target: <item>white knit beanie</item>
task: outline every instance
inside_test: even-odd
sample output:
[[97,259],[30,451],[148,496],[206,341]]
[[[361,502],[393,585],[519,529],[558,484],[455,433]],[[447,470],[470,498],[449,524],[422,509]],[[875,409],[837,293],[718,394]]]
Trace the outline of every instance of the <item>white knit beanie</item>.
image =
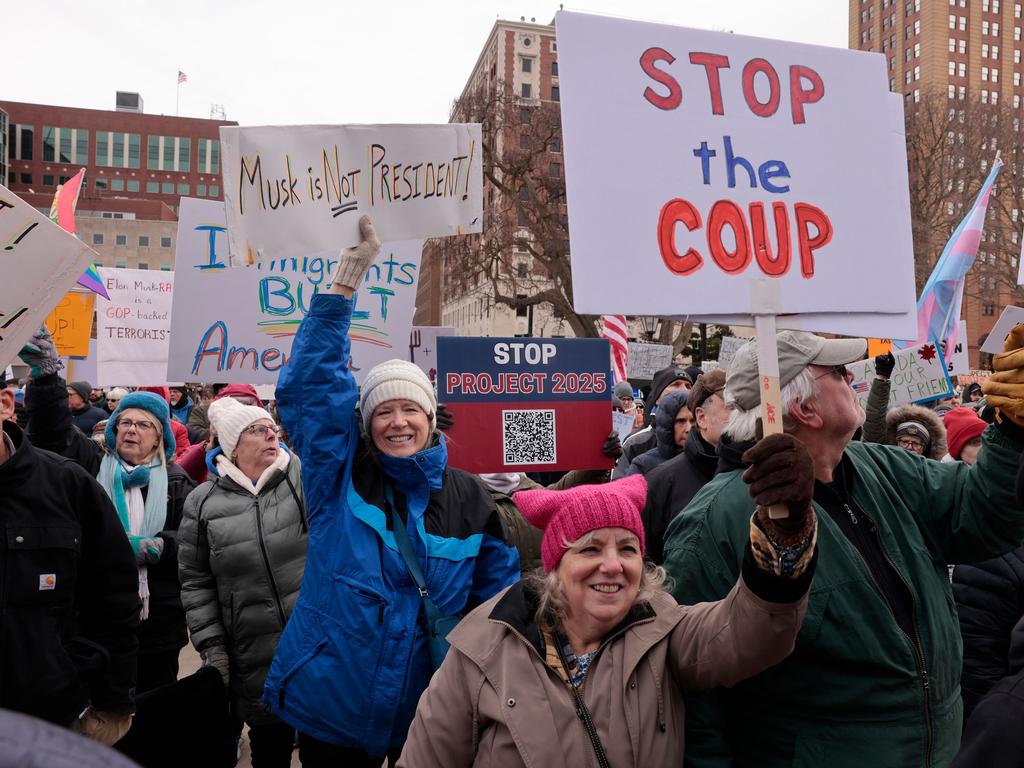
[[257,421],[264,419],[273,420],[271,415],[264,409],[258,406],[246,405],[231,397],[225,397],[211,402],[208,412],[209,421],[216,431],[219,442],[225,456],[230,460],[235,452],[240,435],[243,430]]
[[429,379],[419,367],[410,362],[397,359],[392,359],[374,366],[367,375],[361,388],[360,405],[364,429],[368,434],[370,421],[374,411],[380,404],[390,400],[409,400],[420,406],[430,419],[432,431],[436,426],[437,402],[433,387]]

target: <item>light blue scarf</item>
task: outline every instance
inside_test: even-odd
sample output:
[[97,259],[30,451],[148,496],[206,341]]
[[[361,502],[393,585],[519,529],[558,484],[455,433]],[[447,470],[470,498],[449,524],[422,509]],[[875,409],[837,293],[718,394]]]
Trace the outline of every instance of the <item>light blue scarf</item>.
[[[135,545],[135,539],[152,538],[163,529],[166,521],[168,480],[166,467],[162,461],[162,452],[158,454],[148,466],[130,467],[114,454],[109,452],[103,457],[97,479],[113,502],[119,518],[126,533]],[[131,535],[126,489],[148,487],[145,502],[142,526],[137,535]]]

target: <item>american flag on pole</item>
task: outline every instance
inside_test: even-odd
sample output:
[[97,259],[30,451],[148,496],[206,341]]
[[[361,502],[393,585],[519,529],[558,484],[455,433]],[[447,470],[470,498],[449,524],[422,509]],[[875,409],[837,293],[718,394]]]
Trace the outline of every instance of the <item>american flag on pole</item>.
[[628,329],[625,316],[619,315],[602,315],[603,325],[600,336],[610,341],[611,349],[611,359],[613,372],[616,383],[627,380],[628,346]]
[[187,75],[183,72],[179,70],[178,73],[178,81],[177,79],[178,85],[182,83],[187,82]]

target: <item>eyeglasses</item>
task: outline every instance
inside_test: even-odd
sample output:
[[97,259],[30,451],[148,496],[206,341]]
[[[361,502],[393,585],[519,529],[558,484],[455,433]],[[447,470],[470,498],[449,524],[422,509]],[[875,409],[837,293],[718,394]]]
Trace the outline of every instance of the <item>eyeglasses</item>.
[[831,375],[835,375],[839,378],[846,380],[850,376],[850,372],[845,365],[836,365],[828,368],[825,372],[813,377],[813,380],[816,381],[821,378]]
[[280,435],[281,428],[276,425],[254,424],[242,430],[242,434],[246,434],[255,435],[262,438],[266,438],[268,434],[272,434],[276,437]]
[[917,439],[908,437],[902,437],[897,440],[898,446],[908,450],[923,451],[926,445],[921,441]]
[[123,418],[118,420],[115,428],[119,431],[126,431],[134,427],[135,427],[137,431],[145,433],[146,432],[154,431],[158,428],[153,423],[146,421],[134,421],[130,419]]

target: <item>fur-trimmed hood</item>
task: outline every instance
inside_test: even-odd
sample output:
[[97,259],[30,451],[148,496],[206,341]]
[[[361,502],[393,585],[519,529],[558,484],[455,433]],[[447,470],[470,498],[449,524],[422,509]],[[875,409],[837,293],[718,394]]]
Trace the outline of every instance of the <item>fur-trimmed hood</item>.
[[899,424],[908,421],[920,422],[927,430],[930,436],[930,443],[926,456],[931,459],[940,460],[948,452],[947,445],[946,433],[942,420],[934,411],[918,405],[906,404],[891,408],[886,414],[886,434],[885,443],[893,445],[897,444],[896,432]]

